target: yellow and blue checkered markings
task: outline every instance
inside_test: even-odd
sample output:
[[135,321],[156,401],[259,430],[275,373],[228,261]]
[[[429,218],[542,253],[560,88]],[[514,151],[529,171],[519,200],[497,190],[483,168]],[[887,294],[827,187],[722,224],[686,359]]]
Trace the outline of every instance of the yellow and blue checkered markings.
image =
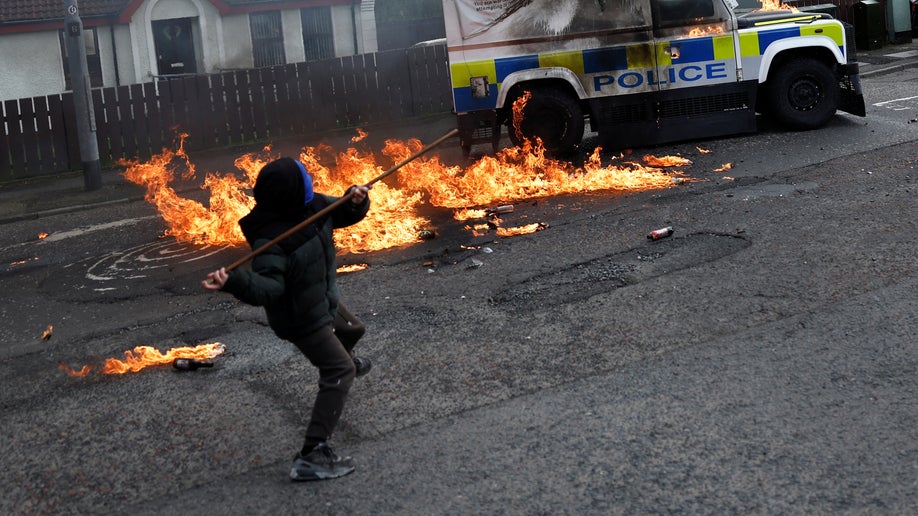
[[[733,59],[735,55],[731,36],[716,36],[681,40],[670,42],[657,43],[657,53],[658,65],[662,67],[679,63],[689,63],[708,62],[718,60]],[[676,45],[680,51],[678,57],[674,58],[662,49]]]
[[[652,59],[640,59],[642,53],[634,50],[627,46],[619,46],[606,48],[586,50],[582,51],[584,73],[589,74],[628,70],[631,67],[646,66]],[[649,53],[643,52],[650,58]],[[646,45],[639,46],[646,48]]]
[[624,71],[634,68],[653,68],[653,57],[647,44],[594,49],[518,56],[481,61],[459,63],[451,65],[451,76],[456,111],[461,112],[494,108],[499,87],[506,77],[518,71],[546,67],[559,67],[568,69],[578,76]]
[[823,23],[790,27],[785,27],[769,30],[760,30],[752,32],[745,32],[740,35],[740,48],[743,56],[759,56],[764,54],[768,46],[778,41],[789,38],[794,38],[802,36],[822,36],[830,38],[844,54],[845,50],[843,29],[839,23]]
[[657,41],[656,46],[657,69],[652,74],[648,73],[647,78],[653,85],[665,88],[693,87],[711,84],[735,81],[735,52],[732,35],[722,35],[682,39],[671,41]]

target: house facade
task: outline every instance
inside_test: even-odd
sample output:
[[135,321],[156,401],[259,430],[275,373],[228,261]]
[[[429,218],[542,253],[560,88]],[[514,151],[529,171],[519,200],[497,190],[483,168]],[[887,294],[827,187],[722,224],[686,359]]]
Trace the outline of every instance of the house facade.
[[[375,1],[344,0],[78,0],[79,12],[84,28],[83,35],[87,53],[87,64],[92,88],[150,82],[156,79],[317,60],[377,51]],[[63,38],[65,4],[60,0],[3,0],[0,4],[0,64],[5,72],[0,75],[0,101],[56,94],[70,90],[69,65]]]

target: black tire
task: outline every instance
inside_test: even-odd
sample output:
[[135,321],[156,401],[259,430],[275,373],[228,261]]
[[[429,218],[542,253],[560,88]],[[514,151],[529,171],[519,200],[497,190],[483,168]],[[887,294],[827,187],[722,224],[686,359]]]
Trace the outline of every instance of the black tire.
[[[522,135],[518,134],[513,125],[512,112],[508,113],[508,131],[511,142],[517,146],[522,145],[525,139],[533,140],[537,137],[541,139],[548,155],[564,155],[573,152],[582,141],[585,127],[584,115],[578,99],[560,89],[551,87],[534,87],[529,90],[533,94],[523,109],[523,119],[520,127]],[[520,90],[518,94],[509,99],[508,111],[512,111],[512,102],[524,94]]]
[[768,81],[766,93],[766,103],[768,114],[780,123],[792,129],[801,130],[815,129],[824,125],[833,117],[839,107],[840,91],[838,81],[832,69],[822,61],[810,58],[799,58],[783,62],[785,63],[774,70]]

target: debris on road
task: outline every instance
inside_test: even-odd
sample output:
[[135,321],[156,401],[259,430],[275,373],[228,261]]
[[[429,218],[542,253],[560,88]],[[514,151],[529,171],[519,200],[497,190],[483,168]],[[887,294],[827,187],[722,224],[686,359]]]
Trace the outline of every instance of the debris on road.
[[668,237],[672,235],[674,231],[672,227],[665,227],[652,231],[647,234],[647,238],[653,241]]
[[485,210],[487,215],[497,215],[505,213],[509,213],[514,211],[514,205],[501,205],[493,208],[489,208]]
[[192,371],[201,368],[210,368],[214,366],[214,362],[207,360],[203,360],[191,358],[176,358],[172,364],[175,369],[185,371]]

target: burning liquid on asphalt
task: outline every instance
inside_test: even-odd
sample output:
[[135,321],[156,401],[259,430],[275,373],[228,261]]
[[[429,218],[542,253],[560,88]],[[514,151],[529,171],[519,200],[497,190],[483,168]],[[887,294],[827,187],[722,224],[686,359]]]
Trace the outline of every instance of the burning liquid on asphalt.
[[[602,164],[598,147],[581,168],[547,157],[539,143],[527,143],[520,147],[503,149],[497,155],[484,157],[465,167],[441,163],[438,157],[421,157],[405,165],[394,174],[392,180],[373,184],[371,211],[361,223],[336,232],[335,242],[342,254],[375,251],[419,242],[419,232],[430,228],[430,221],[419,213],[425,204],[467,213],[483,213],[486,206],[564,194],[604,191],[627,192],[670,188],[683,181],[683,172],[667,168],[691,165],[691,161],[682,158],[645,156],[643,164],[619,156],[610,164]],[[147,161],[124,161],[124,177],[146,188],[146,199],[157,208],[167,226],[165,234],[182,242],[217,245],[237,245],[245,242],[237,221],[255,205],[249,193],[260,169],[278,156],[268,146],[260,152],[244,154],[233,163],[242,174],[207,173],[202,187],[210,193],[207,204],[180,196],[172,186],[178,177],[193,178],[196,169],[183,148],[186,135],[182,135],[176,150],[166,150]],[[394,164],[404,160],[424,147],[421,141],[412,139],[407,141],[387,140],[380,156],[353,147],[337,152],[328,146],[304,147],[298,157],[313,177],[315,191],[340,196],[350,185],[367,183]],[[528,231],[503,228],[504,236],[536,231],[539,227],[529,225]],[[359,129],[352,142],[361,141],[367,134]]]
[[151,366],[170,364],[177,359],[191,359],[208,360],[220,355],[225,351],[225,347],[221,342],[191,346],[171,348],[164,353],[150,346],[139,346],[124,352],[125,356],[123,360],[115,358],[107,358],[99,368],[84,364],[80,369],[75,369],[63,363],[57,367],[73,378],[86,376],[95,370],[102,374],[123,374],[137,372]]

